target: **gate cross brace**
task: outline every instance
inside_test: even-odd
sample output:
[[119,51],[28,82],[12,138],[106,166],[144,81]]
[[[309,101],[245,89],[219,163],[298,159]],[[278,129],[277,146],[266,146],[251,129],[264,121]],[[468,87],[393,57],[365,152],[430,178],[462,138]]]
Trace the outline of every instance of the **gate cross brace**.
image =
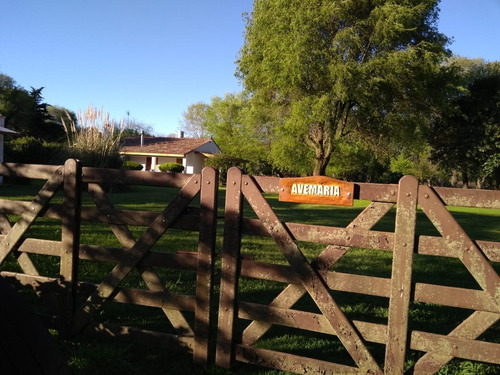
[[331,295],[323,279],[307,260],[284,225],[276,215],[266,200],[262,195],[255,181],[249,176],[244,175],[242,181],[242,192],[254,211],[273,238],[294,271],[299,275],[303,285],[330,324],[340,340],[359,368],[361,372],[371,371],[378,374],[383,373],[366,347],[357,331],[346,317]]
[[118,286],[124,279],[140,262],[157,241],[175,221],[193,199],[200,190],[201,183],[198,175],[194,175],[184,186],[168,206],[160,213],[134,245],[128,250],[129,256],[121,262],[118,263],[99,285],[96,290],[76,313],[73,322],[73,333],[76,334],[83,330],[89,322],[94,314],[98,311],[105,302],[113,296]]
[[[351,228],[370,229],[384,216],[389,212],[394,205],[393,203],[373,202],[363,210],[346,228]],[[303,286],[298,284],[289,284],[269,305],[273,307],[285,308],[286,309],[290,308],[297,302],[307,293]],[[310,264],[316,269],[329,269],[344,255],[348,248],[341,246],[328,245]],[[242,334],[242,343],[245,345],[252,345],[264,335],[273,325],[264,321],[252,321]]]
[[489,296],[497,308],[497,312],[500,312],[500,278],[485,256],[477,245],[466,233],[451,214],[445,207],[434,191],[429,186],[422,186],[419,192],[419,205],[443,237],[450,250],[454,251],[458,259],[460,259],[480,286]]
[[[155,291],[160,291],[166,294],[170,293],[164,286],[158,274],[154,271],[153,267],[147,267],[139,265],[138,263],[137,268],[141,274],[141,276],[150,290]],[[191,328],[181,312],[177,310],[162,308],[163,311],[175,329],[182,332],[184,336],[194,336],[193,330]],[[131,248],[136,244],[136,240],[126,224],[110,224],[111,229],[122,246],[126,248]],[[88,191],[94,202],[97,206],[105,210],[111,211],[115,208],[108,198],[101,186],[97,184],[89,184]]]
[[30,210],[24,212],[4,238],[0,244],[0,266],[9,254],[20,244],[22,237],[28,230],[59,189],[63,183],[63,167],[61,166],[55,171],[35,197],[31,203]]

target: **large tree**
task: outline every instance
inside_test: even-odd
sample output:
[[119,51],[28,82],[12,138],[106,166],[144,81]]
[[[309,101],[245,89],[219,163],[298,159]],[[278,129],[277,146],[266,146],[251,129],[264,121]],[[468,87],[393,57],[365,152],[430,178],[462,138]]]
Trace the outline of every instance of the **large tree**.
[[201,102],[197,102],[188,106],[187,110],[183,112],[181,121],[179,121],[179,128],[184,132],[187,137],[199,138],[203,138],[208,136],[208,132],[206,128],[206,115],[209,105],[205,103]]
[[458,76],[457,83],[464,89],[451,102],[451,106],[436,117],[430,138],[430,142],[433,147],[432,155],[434,160],[438,161],[450,171],[455,171],[460,173],[462,179],[463,187],[467,189],[470,179],[475,179],[478,187],[489,180],[494,188],[500,188],[500,62],[486,62],[480,59],[454,58],[449,65],[456,69]]
[[448,39],[437,31],[438,0],[255,0],[253,11],[247,20],[245,39],[238,63],[237,73],[252,96],[252,100],[273,115],[274,133],[276,140],[273,144],[275,157],[284,167],[298,165],[305,159],[312,160],[310,172],[315,175],[324,174],[335,146],[342,137],[353,131],[374,136],[390,134],[405,137],[428,118],[432,101],[440,94],[441,81],[440,64],[449,52],[445,49]]

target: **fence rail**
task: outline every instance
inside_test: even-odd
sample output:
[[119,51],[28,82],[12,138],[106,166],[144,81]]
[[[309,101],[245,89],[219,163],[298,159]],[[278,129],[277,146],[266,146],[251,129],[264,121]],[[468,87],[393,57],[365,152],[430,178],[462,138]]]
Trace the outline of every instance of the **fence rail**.
[[[192,352],[194,362],[207,366],[214,353],[216,366],[229,368],[238,361],[299,373],[402,373],[408,369],[407,359],[410,351],[423,352],[409,370],[415,373],[434,373],[455,357],[500,365],[500,344],[483,340],[481,336],[500,320],[500,278],[492,264],[500,261],[500,242],[471,239],[445,206],[500,208],[500,192],[429,187],[421,185],[412,176],[404,176],[397,185],[355,184],[354,198],[372,202],[344,228],[283,221],[272,207],[267,194],[278,193],[280,179],[272,177],[250,177],[233,167],[227,174],[220,280],[215,280],[218,192],[218,174],[213,168],[205,168],[200,175],[175,174],[82,168],[76,160],[68,160],[63,167],[0,163],[0,175],[47,181],[31,202],[0,199],[0,274],[18,286],[31,287],[40,299],[40,310],[48,323],[68,337],[82,333],[123,337],[150,343],[164,342]],[[286,353],[258,346],[266,333],[278,326],[329,336],[351,360],[338,360],[335,356],[327,360]],[[434,284],[414,279],[415,256],[456,258],[477,284],[476,288]],[[106,189],[112,185],[151,186],[176,190],[158,212],[116,207]],[[410,309],[413,304],[431,304],[470,311],[463,321],[446,334],[413,328]],[[392,256],[391,274],[384,276],[336,270],[335,266],[354,247],[383,252]],[[112,321],[112,302],[157,309],[171,325],[172,333]],[[371,321],[349,316],[343,309],[337,293],[380,298],[386,302],[387,318]],[[286,262],[274,263],[261,261],[241,254],[241,242],[261,238],[273,239],[277,250]],[[238,289],[241,278],[279,284],[269,303],[254,300],[246,301]],[[175,292],[167,287],[163,276],[169,270],[193,273],[191,292]],[[41,218],[60,222],[60,240],[31,237],[30,232]],[[197,233],[197,242],[188,249],[165,244],[172,229]],[[93,236],[84,229],[96,223],[114,239],[107,243],[92,243]],[[40,256],[58,257],[58,270],[42,275],[38,265]],[[416,228],[422,214],[432,223],[439,235],[418,235]],[[395,212],[394,231],[384,231],[372,229],[391,212]],[[323,248],[312,260],[301,249],[307,243],[317,244]],[[86,274],[89,266],[101,270],[99,278]],[[314,308],[301,306],[300,301],[307,297]],[[215,296],[213,288],[220,281],[220,294]],[[218,303],[218,321],[215,317],[214,303]],[[384,346],[382,355],[373,345]],[[217,334],[214,346],[210,336]],[[14,214],[18,221],[10,223]]]

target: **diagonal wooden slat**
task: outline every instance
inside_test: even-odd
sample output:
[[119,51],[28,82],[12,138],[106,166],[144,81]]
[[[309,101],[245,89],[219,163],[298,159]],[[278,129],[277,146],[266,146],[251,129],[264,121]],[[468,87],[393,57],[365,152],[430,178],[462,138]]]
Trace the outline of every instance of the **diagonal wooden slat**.
[[[163,312],[167,317],[176,331],[181,332],[183,336],[193,336],[194,334],[189,324],[181,312],[177,310],[162,308]],[[146,267],[139,264],[137,268],[141,274],[141,276],[150,290],[155,291],[160,291],[168,295],[170,294],[163,284],[158,274],[154,271],[153,267]],[[88,193],[92,198],[97,207],[105,210],[111,212],[115,209],[113,205],[100,185],[92,183],[88,187]],[[111,229],[121,244],[126,248],[130,248],[134,246],[136,241],[133,235],[130,231],[127,225],[121,224],[110,224]]]
[[[346,228],[355,228],[370,229],[384,216],[389,212],[394,205],[393,203],[375,203],[373,202],[363,210]],[[344,255],[348,248],[339,246],[327,246],[310,264],[316,269],[328,270]],[[269,304],[273,307],[286,308],[290,308],[297,302],[307,293],[302,285],[290,284]],[[245,345],[252,345],[264,335],[273,325],[263,321],[252,321],[244,331],[242,337],[242,343]]]
[[389,309],[384,374],[402,374],[404,370],[409,312],[409,305],[411,297],[411,284],[413,261],[413,255],[415,244],[416,215],[419,184],[417,179],[412,176],[405,176],[399,181],[395,231],[395,237],[393,255]]
[[117,287],[121,282],[144,257],[150,249],[182,213],[200,190],[200,183],[198,175],[194,175],[190,179],[177,195],[161,214],[159,214],[149,227],[138,240],[128,251],[128,256],[115,266],[112,271],[108,274],[79,310],[76,312],[73,327],[73,332],[78,333],[88,324],[92,317],[101,307],[115,292]]
[[40,214],[47,206],[50,201],[60,188],[63,182],[63,167],[61,166],[55,171],[35,197],[29,206],[29,210],[24,212],[12,228],[0,243],[0,264],[2,264],[11,251],[18,247],[18,246],[22,240],[22,237]]
[[427,186],[422,186],[419,190],[419,198],[418,202],[424,212],[440,233],[449,249],[460,259],[483,290],[488,293],[493,302],[500,309],[500,278],[485,256],[476,244],[466,233],[447,209],[433,190]]
[[[464,321],[448,335],[449,337],[469,339],[476,339],[489,328],[498,321],[500,320],[500,314],[480,311],[475,311]],[[445,355],[434,353],[427,353],[419,359],[415,365],[414,370],[414,374],[422,375],[427,374],[434,374],[442,367],[454,358],[453,356]]]
[[304,287],[307,291],[336,333],[338,337],[361,371],[382,374],[381,370],[366,347],[364,342],[357,331],[346,317],[332,297],[326,284],[319,274],[309,263],[285,227],[261,193],[255,181],[249,176],[243,176],[242,192],[253,210],[269,232],[294,271],[299,276]]
[[[15,251],[15,254],[17,261],[24,273],[36,276],[40,275],[36,267],[30,258],[28,253],[17,251]],[[6,234],[13,228],[7,216],[2,214],[0,217],[0,231],[2,234]]]

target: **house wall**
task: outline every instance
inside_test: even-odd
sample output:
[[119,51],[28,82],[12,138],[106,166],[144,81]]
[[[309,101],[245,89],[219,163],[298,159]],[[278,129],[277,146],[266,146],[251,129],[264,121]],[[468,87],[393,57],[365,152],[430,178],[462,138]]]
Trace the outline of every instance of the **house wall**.
[[204,161],[205,157],[201,154],[193,151],[186,155],[186,160],[187,168],[185,165],[185,173],[189,174],[200,173],[201,173],[202,170],[204,166]]
[[[189,153],[183,158],[159,156],[155,156],[151,155],[151,170],[159,171],[159,165],[166,163],[179,163],[181,158],[184,168],[184,173],[189,174],[201,173],[204,166],[205,156],[200,153],[217,154],[221,152],[215,142],[211,141],[199,147],[195,150]],[[143,164],[143,170],[146,170],[147,156],[143,155],[129,155],[128,160]]]

